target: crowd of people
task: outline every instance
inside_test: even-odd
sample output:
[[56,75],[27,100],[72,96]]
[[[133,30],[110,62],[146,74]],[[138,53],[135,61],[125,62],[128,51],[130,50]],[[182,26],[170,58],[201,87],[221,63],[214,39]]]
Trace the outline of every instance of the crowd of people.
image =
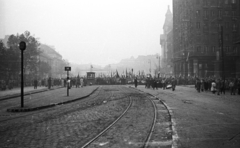
[[[149,88],[156,89],[160,88],[165,89],[172,88],[173,92],[175,89],[177,84],[178,85],[195,85],[196,90],[200,93],[200,92],[209,91],[213,93],[214,94],[221,95],[219,94],[224,94],[227,92],[225,91],[230,92],[231,95],[240,95],[240,78],[231,78],[223,80],[224,79],[216,78],[196,78],[191,77],[187,78],[178,77],[180,78],[170,77],[166,78],[166,77],[161,78],[163,77],[157,78],[158,77],[151,78],[153,77],[147,77],[146,80],[145,84],[145,88]],[[137,82],[135,79],[134,84],[135,82],[135,87],[137,87]]]
[[[71,77],[67,79],[68,78],[54,78],[48,77],[50,78],[39,79],[41,80],[35,79],[31,81],[27,81],[27,79],[24,83],[25,88],[26,87],[33,86],[35,90],[38,87],[48,87],[50,89],[54,86],[59,86],[66,87],[69,82],[69,88],[71,88],[75,86],[77,88],[82,87],[86,85],[86,78],[82,77]],[[10,80],[6,81],[4,80],[0,80],[0,91],[10,90],[14,88],[20,87],[21,83],[20,81],[14,80]]]
[[212,78],[198,79],[197,77],[196,81],[195,86],[196,89],[199,93],[205,91],[210,91],[214,94],[220,95],[221,94],[225,94],[227,90],[228,91],[229,91],[231,95],[235,95],[236,94],[240,95],[240,78],[237,79],[237,78],[228,79],[224,80],[219,78],[216,79]]
[[163,78],[159,77],[161,78],[153,77],[155,78],[149,77],[147,77],[145,85],[145,88],[151,88],[156,89],[160,88],[165,89],[171,88],[174,91],[176,87],[176,86],[179,82],[178,80],[173,77],[165,78]]
[[[194,85],[198,93],[206,91],[204,92],[210,91],[214,94],[220,95],[221,94],[225,94],[227,90],[232,95],[236,95],[236,94],[240,95],[240,78],[231,78],[223,80],[224,79],[216,78],[186,78],[178,77],[180,78],[171,77],[165,78],[167,77],[147,77],[145,80],[145,88],[149,88],[156,89],[160,88],[165,89],[171,88],[174,92],[176,85]],[[35,79],[31,81],[27,81],[23,84],[26,86],[33,86],[35,90],[39,86],[44,86],[49,88],[50,89],[54,86],[58,86],[67,87],[67,84],[69,88],[75,87],[77,88],[81,87],[86,86],[87,82],[86,78],[77,76],[78,77],[62,78],[51,78],[51,77],[39,80]],[[7,81],[3,80],[0,80],[0,91],[3,91],[8,89],[12,89],[16,87],[20,87],[20,83],[19,81],[11,80]],[[138,84],[140,80],[140,79],[134,78],[134,84],[136,88]]]

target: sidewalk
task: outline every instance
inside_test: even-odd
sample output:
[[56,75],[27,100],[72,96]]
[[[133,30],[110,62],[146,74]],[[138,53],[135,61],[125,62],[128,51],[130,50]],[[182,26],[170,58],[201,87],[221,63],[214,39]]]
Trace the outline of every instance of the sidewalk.
[[[10,90],[0,91],[0,100],[4,100],[5,99],[17,97],[21,95],[21,89],[19,86],[18,88],[14,88]],[[30,87],[24,87],[24,95],[27,95],[31,93],[36,93],[45,91],[49,90],[48,88],[43,86],[41,87],[37,87],[37,89],[33,89],[35,88],[32,86],[28,86]],[[51,88],[51,90],[54,89],[61,88],[61,86],[55,86]]]
[[[32,94],[28,96],[25,96],[24,101],[24,107],[22,108],[19,103],[18,105],[17,105],[7,109],[8,112],[24,112],[37,110],[56,106],[56,105],[60,105],[76,101],[77,100],[85,98],[89,96],[97,90],[99,86],[86,86],[88,87],[78,88],[71,88],[69,91],[69,96],[67,96],[67,89],[65,88],[58,89],[41,93]],[[20,99],[20,97],[15,98],[18,99]]]

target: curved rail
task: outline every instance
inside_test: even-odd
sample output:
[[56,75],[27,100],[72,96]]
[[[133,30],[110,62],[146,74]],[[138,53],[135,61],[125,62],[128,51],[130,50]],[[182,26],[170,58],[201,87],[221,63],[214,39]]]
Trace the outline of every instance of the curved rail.
[[147,140],[146,140],[144,145],[143,148],[147,148],[148,146],[148,144],[151,138],[152,134],[153,133],[157,118],[157,113],[156,104],[153,102],[154,101],[148,98],[151,102],[154,108],[154,117],[151,127],[151,129],[147,137]]
[[83,148],[86,148],[88,146],[94,141],[98,138],[108,130],[116,123],[124,116],[131,106],[133,101],[132,102],[132,98],[130,96],[130,101],[128,106],[122,114],[115,120],[107,127],[103,130],[96,136],[90,140],[85,144],[81,147]]

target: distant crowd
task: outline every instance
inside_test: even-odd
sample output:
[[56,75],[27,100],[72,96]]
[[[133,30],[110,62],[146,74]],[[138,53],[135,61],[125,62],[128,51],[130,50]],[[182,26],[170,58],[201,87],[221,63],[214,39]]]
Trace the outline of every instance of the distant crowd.
[[[219,78],[201,78],[191,77],[187,78],[177,77],[179,78],[171,77],[167,77],[169,78],[163,77],[148,77],[144,79],[140,79],[135,78],[134,81],[135,87],[143,80],[145,81],[145,88],[149,88],[156,89],[160,88],[165,89],[171,89],[174,91],[177,85],[194,85],[198,93],[206,91],[204,92],[210,91],[214,94],[220,95],[221,94],[225,94],[227,90],[232,95],[236,95],[236,94],[240,95],[240,78],[229,78],[224,80]],[[35,79],[31,81],[26,81],[23,86],[33,86],[35,90],[39,86],[43,87],[41,86],[47,87],[50,89],[54,86],[60,86],[65,87],[69,86],[69,88],[76,87],[76,88],[86,86],[87,82],[87,80],[85,77],[81,77],[77,76],[79,77],[70,77],[69,79],[63,78],[51,78],[51,77],[39,80]],[[20,87],[20,82],[15,80],[11,80],[7,81],[3,80],[0,80],[0,91],[3,91],[8,89],[12,89],[16,87]]]
[[149,77],[146,79],[145,88],[149,88],[156,89],[160,88],[164,89],[173,88],[173,86],[175,90],[176,85],[195,85],[197,92],[211,91],[214,94],[220,95],[221,94],[225,94],[227,90],[228,91],[229,91],[231,95],[236,95],[236,94],[240,95],[240,78],[229,78],[224,80],[219,78],[180,78],[182,77],[176,78],[172,77],[166,78],[155,78]]
[[[86,85],[86,78],[82,77],[71,77],[67,80],[66,78],[54,78],[48,77],[50,78],[40,79],[42,80],[35,79],[31,81],[28,81],[24,82],[24,86],[26,87],[33,86],[35,90],[38,87],[48,87],[50,89],[54,86],[59,86],[66,87],[68,83],[69,84],[69,88],[74,87],[82,87]],[[0,91],[8,90],[8,89],[10,90],[17,87],[20,87],[21,83],[20,85],[21,82],[16,80],[10,80],[6,81],[4,80],[0,80]]]

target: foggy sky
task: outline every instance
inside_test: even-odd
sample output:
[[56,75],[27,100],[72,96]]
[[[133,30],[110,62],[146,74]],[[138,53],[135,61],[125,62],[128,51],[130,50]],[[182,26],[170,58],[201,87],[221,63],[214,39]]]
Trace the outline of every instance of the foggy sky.
[[118,62],[124,58],[128,58],[132,56],[145,55],[160,53],[160,35],[163,31],[162,29],[168,5],[170,5],[170,9],[172,10],[172,0],[0,0],[0,39],[7,35],[21,33],[23,33],[27,30],[36,37],[39,38],[40,43],[51,45],[53,45],[60,54],[71,62],[82,64],[92,63],[91,64],[105,65]]

